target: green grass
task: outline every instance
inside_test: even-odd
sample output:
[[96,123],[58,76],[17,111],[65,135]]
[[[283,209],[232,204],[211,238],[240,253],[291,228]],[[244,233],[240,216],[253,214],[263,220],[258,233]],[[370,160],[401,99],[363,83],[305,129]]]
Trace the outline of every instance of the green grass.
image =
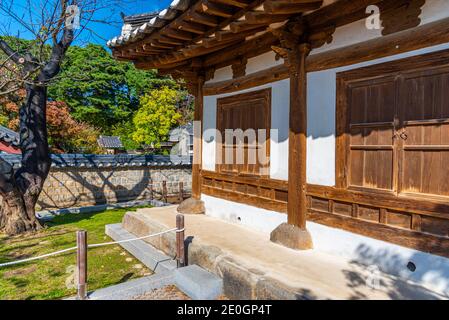
[[[85,229],[88,233],[88,244],[112,241],[109,237],[104,234],[105,224],[120,223],[125,213],[133,209],[119,209],[90,214],[74,214],[55,217],[52,221],[47,223],[46,228],[39,232],[12,237],[0,233],[0,263],[36,256],[75,246],[76,241],[75,231]],[[0,268],[0,299],[58,299],[76,294],[76,290],[72,288],[74,281],[73,271],[76,265],[76,254],[74,252],[52,257],[45,260],[39,260],[15,266]],[[150,274],[150,270],[146,268],[139,262],[117,245],[88,249],[88,289],[92,290],[116,284],[135,278]]]

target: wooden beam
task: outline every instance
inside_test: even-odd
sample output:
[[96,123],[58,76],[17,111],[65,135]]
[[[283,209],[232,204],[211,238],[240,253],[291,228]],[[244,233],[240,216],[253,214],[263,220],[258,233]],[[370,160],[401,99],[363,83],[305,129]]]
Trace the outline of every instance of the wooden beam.
[[268,25],[266,24],[250,24],[246,21],[238,21],[230,24],[230,31],[233,33],[237,33],[242,32],[253,29],[261,27],[265,27]]
[[308,217],[310,221],[324,225],[362,235],[383,241],[418,250],[445,257],[449,257],[449,239],[446,237],[437,236],[425,233],[397,228],[387,225],[383,225],[378,223],[374,223],[340,215],[326,213],[316,210],[310,210]]
[[290,18],[292,14],[286,14],[282,15],[276,14],[276,15],[268,13],[264,11],[250,11],[245,14],[245,19],[246,23],[251,24],[268,24],[280,22],[284,21]]
[[202,11],[210,15],[213,15],[225,18],[229,18],[232,17],[235,12],[234,8],[228,6],[210,2],[209,0],[203,0],[202,7]]
[[246,8],[250,5],[251,1],[252,0],[210,0],[213,2],[236,7],[245,9]]
[[[395,1],[387,0],[362,0],[358,1],[350,0],[340,0],[303,16],[300,20],[311,29],[317,32],[329,28],[329,26],[338,27],[362,19],[367,16],[365,12],[367,6],[371,4],[377,4],[383,8],[388,8],[392,6],[397,5]],[[209,67],[217,65],[224,66],[230,65],[227,60],[231,61],[235,55],[247,56],[247,58],[254,57],[253,53],[262,54],[271,51],[271,46],[278,41],[271,34],[267,34],[257,37],[261,39],[255,39],[248,41],[249,45],[240,47],[230,48],[224,53],[216,54],[211,54],[204,59],[204,66]],[[262,11],[248,11],[245,16],[246,20],[250,23],[265,22],[277,15],[267,14]],[[282,18],[289,17],[292,15],[283,15]],[[338,63],[337,59],[333,58],[334,62]],[[256,40],[259,44],[255,44]],[[253,49],[257,46],[257,50]]]
[[192,14],[188,16],[185,20],[194,22],[206,25],[212,27],[216,27],[219,23],[219,19],[215,16],[200,13],[196,12],[193,12]]
[[162,43],[163,44],[167,44],[179,46],[184,44],[185,43],[179,40],[164,36],[160,35],[159,39],[158,37],[158,42]]
[[307,68],[308,72],[324,70],[371,60],[389,56],[436,45],[449,42],[449,17],[438,21],[426,24],[422,26],[396,33],[338,49],[327,51],[309,56],[307,63]]
[[289,76],[289,72],[287,68],[283,65],[279,65],[247,76],[230,80],[222,81],[204,85],[204,96],[216,95],[226,93],[230,93],[247,89],[258,86],[277,81],[288,78]]
[[[210,55],[204,58],[204,66],[211,66],[218,65],[227,61],[235,59],[235,57],[240,56],[248,55],[249,52],[255,52],[256,55],[261,54],[267,52],[271,50],[271,45],[279,41],[272,33],[267,33],[267,34],[245,42],[245,43],[230,47],[226,51]],[[266,49],[269,48],[269,50]]]
[[221,42],[234,40],[244,38],[248,36],[252,35],[258,32],[264,31],[267,28],[264,26],[260,26],[258,27],[249,29],[249,30],[244,31],[237,33],[235,33],[231,31],[220,31],[216,33],[216,38]]
[[183,22],[179,24],[178,29],[181,30],[186,31],[197,34],[201,35],[205,34],[207,30],[205,26],[201,24],[192,22]]
[[170,29],[168,28],[160,33],[168,37],[181,40],[189,41],[193,39],[193,37],[192,33],[180,30]]
[[322,0],[307,0],[299,1],[271,0],[267,0],[264,4],[264,10],[266,13],[279,14],[296,14],[313,10],[320,8],[322,4]]

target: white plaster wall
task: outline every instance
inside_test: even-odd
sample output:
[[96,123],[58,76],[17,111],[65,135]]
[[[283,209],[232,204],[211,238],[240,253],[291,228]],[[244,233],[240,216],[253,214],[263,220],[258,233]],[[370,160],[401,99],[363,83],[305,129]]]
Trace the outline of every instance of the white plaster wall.
[[271,120],[270,153],[270,177],[274,179],[288,180],[288,127],[289,101],[290,97],[289,90],[289,79],[286,79],[265,85],[228,94],[204,97],[203,126],[204,130],[203,133],[202,168],[205,170],[215,171],[216,157],[216,135],[215,137],[217,99],[238,94],[259,90],[267,88],[271,88],[272,92]]
[[[283,59],[275,60],[275,52],[271,51],[264,54],[248,59],[246,69],[246,73],[247,75],[261,71],[284,63]],[[228,66],[223,68],[216,70],[213,78],[204,84],[208,84],[232,79],[233,78],[232,67]]]
[[448,17],[449,15],[449,0],[427,0],[425,4],[422,8],[422,12],[420,16],[421,21],[421,25]]
[[319,72],[308,74],[308,93],[307,91],[308,109],[307,115],[308,121],[307,156],[307,183],[320,185],[331,186],[335,186],[335,98],[336,94],[335,73]]
[[258,72],[284,63],[283,59],[276,60],[275,58],[276,54],[272,51],[271,51],[264,54],[248,59],[247,65],[246,68],[246,74],[250,74]]
[[[436,291],[449,297],[449,259],[414,250],[341,230],[332,228],[308,221],[307,227],[312,236],[314,246],[313,250],[339,256],[349,260],[369,266],[376,265],[383,271],[420,284],[432,290]],[[205,195],[201,195],[205,205],[207,215],[225,220],[260,231],[268,238],[271,231],[281,224],[287,221],[287,215],[225,200]],[[410,261],[416,265],[416,272],[408,271],[407,265]]]
[[[357,64],[308,74],[308,100],[307,183],[328,186],[335,186],[335,119],[336,97],[336,74],[340,72],[408,57],[441,50],[449,48],[449,43],[436,46]],[[202,157],[203,155],[203,169],[213,171],[215,170],[216,139],[215,135],[216,121],[216,106],[218,98],[268,88],[272,89],[272,109],[271,119],[272,131],[270,144],[271,150],[270,177],[274,179],[288,180],[288,156],[289,92],[289,79],[229,94],[204,97],[204,116],[203,120],[204,132]]]
[[226,67],[219,69],[216,70],[213,78],[205,82],[205,84],[213,83],[226,80],[232,79],[233,77],[232,67],[230,66],[226,66]]
[[[377,38],[382,36],[382,27],[378,30],[370,30],[366,28],[366,20],[362,19],[341,27],[337,28],[333,36],[332,42],[321,47],[313,50],[311,54],[315,54],[347,46]],[[422,11],[420,17],[421,20],[420,25],[422,25],[449,17],[449,0],[427,0],[425,4],[422,8]]]
[[[449,259],[436,256],[314,223],[308,223],[308,228],[312,234],[315,250],[337,255],[368,265],[378,265],[383,271],[409,279],[449,296]],[[349,70],[441,50],[449,49],[449,43],[358,64],[308,74],[308,126],[307,183],[329,186],[335,185],[335,128],[336,82],[337,73]],[[272,115],[272,127],[280,129],[278,138],[271,141],[271,165],[270,174],[272,178],[287,180],[288,166],[288,122],[289,100],[289,79],[235,93],[204,98],[204,128],[216,128],[216,104],[217,98],[271,87],[273,96]],[[272,230],[287,220],[286,215],[279,213],[203,195],[208,215],[251,227],[265,233],[267,237]],[[369,31],[364,27],[364,20],[336,30],[333,43],[313,51],[312,54],[353,44],[380,36],[380,30]],[[422,24],[449,17],[449,0],[428,0],[421,16]],[[203,145],[203,169],[215,170],[215,143],[205,135]],[[273,55],[268,54],[249,60],[247,69],[252,73],[265,69],[278,64]],[[232,72],[225,68],[217,71],[213,82],[232,79]],[[413,262],[418,268],[412,273],[406,267],[408,262]]]
[[216,157],[216,124],[217,98],[213,96],[205,96],[203,102],[203,133],[202,156],[202,169],[210,171],[215,171]]

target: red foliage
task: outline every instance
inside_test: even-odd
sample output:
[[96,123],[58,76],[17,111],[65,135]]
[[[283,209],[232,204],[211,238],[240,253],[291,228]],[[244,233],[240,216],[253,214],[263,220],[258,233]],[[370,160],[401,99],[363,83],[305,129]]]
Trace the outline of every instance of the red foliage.
[[[66,103],[57,101],[47,101],[47,125],[49,141],[53,152],[57,153],[72,152],[96,152],[98,151],[96,142],[99,132],[91,126],[76,120],[71,116],[70,111]],[[18,120],[19,107],[26,95],[25,90],[19,90],[12,96],[4,97],[0,98],[0,115],[7,120],[7,125],[10,129],[18,131],[19,127],[19,118]]]

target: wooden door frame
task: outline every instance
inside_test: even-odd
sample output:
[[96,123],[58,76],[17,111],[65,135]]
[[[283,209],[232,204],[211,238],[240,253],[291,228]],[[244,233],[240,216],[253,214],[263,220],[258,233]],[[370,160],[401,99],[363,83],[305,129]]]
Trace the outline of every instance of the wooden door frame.
[[[265,125],[267,129],[267,133],[266,138],[267,142],[266,155],[270,160],[270,152],[271,136],[270,132],[271,128],[271,120],[272,98],[272,87],[263,89],[239,94],[223,97],[217,99],[216,123],[216,127],[217,131],[223,134],[223,121],[221,121],[221,117],[222,113],[221,110],[227,106],[220,105],[232,101],[236,100],[241,101],[248,101],[256,99],[266,99],[266,104],[264,108],[264,113],[266,114]],[[222,150],[222,144],[225,142],[223,141],[216,143],[216,148],[215,152],[218,154],[217,150]],[[215,170],[217,173],[221,173],[220,164],[215,164]],[[236,176],[252,176],[247,174],[236,174]],[[269,177],[269,171],[268,174],[262,177]],[[270,161],[268,165],[268,171],[269,169]],[[260,175],[253,175],[258,177]]]
[[[349,87],[352,82],[388,77],[389,76],[398,76],[402,73],[406,72],[408,73],[415,72],[426,69],[440,68],[444,66],[449,66],[449,50],[444,50],[436,52],[429,53],[369,66],[338,73],[337,74],[336,113],[336,168],[335,166],[336,187],[340,189],[348,189],[348,176],[347,178],[349,159],[349,155],[348,151],[349,143],[348,125],[349,119],[349,107],[347,99]],[[374,190],[366,190],[366,192],[378,193],[380,191]]]

